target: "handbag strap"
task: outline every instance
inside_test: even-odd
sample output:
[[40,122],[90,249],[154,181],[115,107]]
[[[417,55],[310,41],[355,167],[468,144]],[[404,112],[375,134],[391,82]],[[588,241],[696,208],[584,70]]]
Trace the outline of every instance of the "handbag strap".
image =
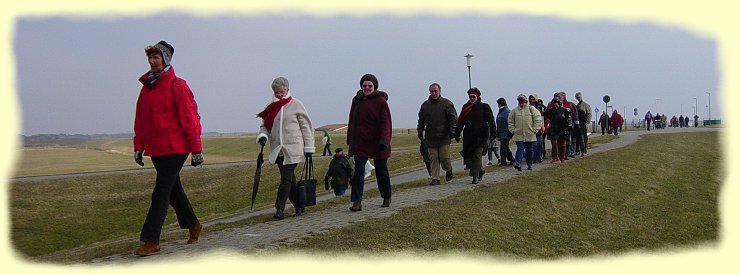
[[304,180],[309,180],[313,179],[313,164],[312,157],[305,157],[304,166],[304,171],[303,175],[301,179]]

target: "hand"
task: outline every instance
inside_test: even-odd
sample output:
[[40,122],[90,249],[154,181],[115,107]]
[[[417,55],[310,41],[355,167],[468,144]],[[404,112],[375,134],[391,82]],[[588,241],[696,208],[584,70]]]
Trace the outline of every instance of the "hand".
[[264,137],[260,137],[258,141],[258,142],[261,146],[265,146],[267,140],[268,139]]
[[139,165],[143,167],[144,166],[143,157],[143,151],[135,151],[134,156],[135,162]]
[[459,143],[460,139],[460,137],[458,136],[456,136],[454,137],[455,141]]
[[379,146],[380,150],[384,150],[388,149],[388,146],[385,144],[381,142],[380,144],[379,142]]
[[325,190],[329,190],[329,183],[328,179],[325,179],[324,184]]
[[204,161],[203,154],[201,153],[192,153],[191,160],[191,165],[194,167],[200,166]]
[[312,158],[312,155],[313,153],[306,152],[305,155],[306,158]]
[[418,138],[419,140],[423,140],[424,136],[423,138],[423,133],[422,132],[418,132]]

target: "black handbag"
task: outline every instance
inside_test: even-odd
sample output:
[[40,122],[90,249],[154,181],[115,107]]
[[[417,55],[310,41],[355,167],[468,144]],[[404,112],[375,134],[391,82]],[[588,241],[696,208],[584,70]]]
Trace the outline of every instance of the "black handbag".
[[303,207],[316,205],[316,187],[317,181],[313,175],[313,166],[312,157],[306,157],[304,164],[304,171],[303,175],[300,180],[297,184],[297,193],[299,204]]

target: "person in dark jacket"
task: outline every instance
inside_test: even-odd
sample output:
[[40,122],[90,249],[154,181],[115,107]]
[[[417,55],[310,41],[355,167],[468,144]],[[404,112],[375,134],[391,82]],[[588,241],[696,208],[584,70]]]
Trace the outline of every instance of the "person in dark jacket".
[[351,211],[361,211],[361,204],[364,188],[364,174],[365,166],[369,158],[374,159],[378,188],[383,200],[381,207],[389,207],[391,200],[391,184],[387,164],[388,159],[391,155],[391,146],[392,128],[391,113],[387,103],[388,97],[387,93],[378,90],[378,81],[375,75],[365,73],[360,80],[360,89],[353,98],[350,110],[347,137],[347,143],[349,147],[349,156],[354,157],[355,165],[355,171],[352,182],[351,200],[354,204],[350,207]]
[[555,104],[549,104],[545,112],[545,115],[550,121],[547,137],[551,142],[552,146],[552,164],[561,163],[565,163],[566,147],[566,138],[568,138],[568,132],[573,125],[569,111],[563,107],[562,101],[556,96],[551,102]]
[[[513,134],[508,130],[508,117],[511,110],[507,107],[507,103],[504,98],[500,98],[496,101],[498,106],[498,113],[496,119],[496,124],[500,126],[496,129],[497,139],[500,143],[499,145],[500,151],[500,162],[499,167],[510,165],[514,164],[515,160],[513,155],[509,146],[509,142]],[[507,165],[507,159],[509,162]]]
[[476,185],[481,180],[484,172],[482,165],[482,154],[489,140],[496,138],[496,124],[490,106],[480,101],[480,90],[476,88],[472,88],[467,91],[469,97],[469,101],[463,105],[458,120],[458,126],[455,132],[455,139],[459,142],[461,132],[463,135],[463,147],[460,153],[467,161],[469,169],[469,174],[473,179],[471,183]]
[[142,86],[136,105],[133,142],[135,162],[144,167],[143,156],[150,156],[156,171],[156,181],[151,197],[151,203],[140,236],[140,241],[145,243],[133,252],[141,257],[160,253],[160,235],[162,226],[168,212],[168,205],[173,205],[180,228],[189,230],[189,244],[197,242],[202,228],[184,191],[180,178],[180,172],[189,154],[191,154],[191,166],[197,166],[203,163],[201,137],[201,126],[194,96],[186,81],[176,76],[170,62],[175,49],[165,41],[161,41],[144,49],[151,69],[139,78]]
[[329,165],[324,181],[326,191],[330,188],[334,191],[335,196],[339,196],[344,195],[345,191],[348,187],[350,176],[352,175],[353,169],[348,158],[343,153],[343,148],[336,148],[335,153]]
[[606,112],[607,111],[603,111],[602,115],[601,115],[598,123],[601,127],[602,133],[602,135],[605,135],[606,130],[610,127],[609,122],[609,117]]
[[650,131],[650,125],[652,124],[653,120],[653,116],[649,110],[645,115],[645,117],[644,118],[647,130],[648,131]]
[[582,158],[586,152],[586,145],[585,138],[587,130],[587,116],[586,111],[580,108],[576,108],[578,115],[579,124],[573,127],[577,129],[571,132],[576,136],[575,149],[575,153],[574,158],[578,153]]
[[440,166],[446,172],[445,177],[445,181],[450,181],[453,176],[452,167],[449,154],[450,141],[457,126],[457,113],[453,103],[447,99],[441,96],[441,86],[436,83],[432,83],[429,87],[429,97],[421,106],[418,114],[417,133],[419,139],[426,142],[431,163],[430,180],[429,185],[437,185],[441,183],[439,179],[440,171]]

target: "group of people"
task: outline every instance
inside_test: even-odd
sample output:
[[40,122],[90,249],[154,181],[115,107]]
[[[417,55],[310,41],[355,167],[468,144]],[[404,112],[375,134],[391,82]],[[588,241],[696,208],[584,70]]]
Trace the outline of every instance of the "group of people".
[[[644,117],[645,126],[649,132],[651,124],[653,124],[654,128],[677,127],[683,128],[684,127],[690,127],[690,117],[681,115],[678,117],[674,116],[668,121],[665,114],[661,115],[657,113],[654,116],[649,110]],[[694,127],[698,127],[699,115],[694,115]],[[670,124],[666,123],[670,122]]]
[[606,111],[603,111],[599,119],[598,123],[601,127],[602,136],[606,133],[611,134],[618,135],[618,133],[622,131],[622,126],[624,123],[624,118],[620,115],[616,109],[612,112],[611,118]]

